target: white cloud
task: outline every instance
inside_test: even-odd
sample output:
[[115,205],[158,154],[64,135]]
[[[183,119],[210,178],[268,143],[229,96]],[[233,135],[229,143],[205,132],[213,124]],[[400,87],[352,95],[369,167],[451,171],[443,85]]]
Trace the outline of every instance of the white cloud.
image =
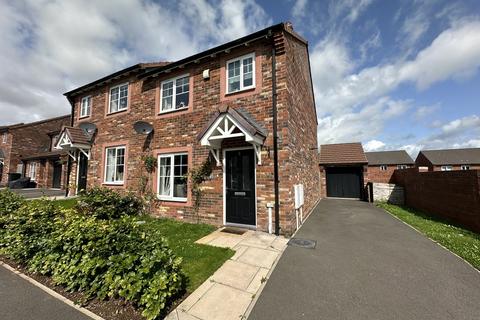
[[306,16],[306,6],[308,2],[308,0],[296,0],[294,5],[292,8],[292,15],[294,19],[300,19]]
[[378,151],[383,150],[386,145],[384,142],[377,140],[371,140],[363,144],[363,146],[364,150],[368,152],[373,151]]
[[15,2],[1,0],[0,22],[0,82],[8,85],[0,86],[0,123],[25,122],[67,113],[71,110],[62,93],[68,90],[127,66],[144,61],[175,60],[249,33],[271,24],[272,20],[254,0],[235,1],[231,0],[181,0],[164,4],[148,0],[120,0],[114,2],[73,0],[69,1],[52,0]]
[[440,105],[438,104],[430,106],[421,106],[417,108],[414,114],[414,118],[417,120],[419,120],[423,119],[432,114],[439,109]]
[[373,103],[365,105],[357,112],[351,112],[333,116],[326,116],[319,119],[318,140],[320,144],[340,142],[363,141],[368,140],[382,132],[386,121],[393,119],[405,113],[411,106],[411,102],[407,100],[393,100],[388,97],[381,97]]

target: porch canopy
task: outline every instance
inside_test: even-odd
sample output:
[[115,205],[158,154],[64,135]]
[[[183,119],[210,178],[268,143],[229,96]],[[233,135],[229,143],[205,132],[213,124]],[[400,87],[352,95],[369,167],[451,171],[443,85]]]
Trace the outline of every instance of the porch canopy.
[[91,139],[92,135],[88,133],[84,130],[80,128],[76,127],[70,127],[64,126],[59,135],[59,137],[55,145],[54,149],[59,150],[63,150],[67,152],[69,156],[76,160],[75,151],[78,151],[82,153],[90,160]]
[[233,138],[237,138],[241,137],[253,146],[256,154],[257,163],[261,165],[261,148],[267,136],[267,130],[265,129],[259,124],[245,111],[241,109],[237,110],[229,107],[221,108],[215,113],[199,135],[197,137],[201,144],[209,148],[218,165],[221,165],[220,156],[220,152],[223,140]]

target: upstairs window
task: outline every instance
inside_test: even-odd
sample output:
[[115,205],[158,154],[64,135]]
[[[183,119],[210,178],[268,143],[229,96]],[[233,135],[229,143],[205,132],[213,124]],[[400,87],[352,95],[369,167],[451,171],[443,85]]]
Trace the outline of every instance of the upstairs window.
[[470,166],[468,165],[463,165],[461,166],[461,170],[467,171],[465,170],[470,170]]
[[189,94],[190,90],[189,85],[189,75],[183,75],[178,77],[161,82],[161,100],[160,113],[168,112],[178,110],[184,109],[188,108],[189,104]]
[[7,132],[4,132],[2,136],[2,141],[3,143],[7,143],[8,137],[8,136]]
[[158,163],[159,168],[158,183],[158,191],[159,199],[163,200],[178,201],[187,201],[187,183],[188,161],[188,154],[163,154],[159,156]]
[[125,154],[126,146],[119,146],[117,147],[112,147],[106,148],[105,174],[105,182],[112,184],[123,184],[124,180],[125,164]]
[[126,110],[128,106],[128,83],[125,83],[120,85],[110,88],[109,101],[109,113],[113,113],[121,111]]
[[409,167],[406,165],[397,165],[397,169],[406,169]]
[[90,115],[91,110],[92,98],[91,96],[86,96],[88,97],[83,97],[81,101],[80,113],[80,117],[86,117]]
[[380,171],[387,171],[387,165],[381,165],[380,167]]
[[452,171],[452,166],[448,165],[446,166],[441,166],[441,171]]
[[255,87],[255,55],[256,54],[252,53],[247,55],[234,59],[227,61],[227,93],[231,93],[244,90],[250,89]]

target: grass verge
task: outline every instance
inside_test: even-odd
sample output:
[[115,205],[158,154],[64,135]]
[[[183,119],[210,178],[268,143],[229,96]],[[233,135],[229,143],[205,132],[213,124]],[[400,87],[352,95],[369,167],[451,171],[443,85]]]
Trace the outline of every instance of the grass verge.
[[377,203],[377,206],[386,210],[386,211],[402,220],[435,241],[447,248],[467,261],[480,271],[480,234],[475,233],[457,226],[452,225],[445,221],[410,208],[402,207],[386,203]]

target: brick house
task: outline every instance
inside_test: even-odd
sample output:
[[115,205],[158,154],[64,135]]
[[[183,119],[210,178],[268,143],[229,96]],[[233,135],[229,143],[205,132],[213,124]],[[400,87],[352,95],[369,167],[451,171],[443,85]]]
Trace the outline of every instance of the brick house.
[[321,180],[321,196],[326,197],[364,199],[365,197],[364,187],[368,181],[368,175],[367,160],[361,143],[356,142],[354,143],[326,144],[320,146],[320,154],[319,165]]
[[415,163],[413,160],[405,150],[397,150],[395,151],[364,152],[368,162],[368,176],[370,182],[385,183],[393,183],[392,177],[395,170],[400,169],[405,169],[413,167]]
[[467,148],[463,149],[454,149],[432,150],[424,150],[420,151],[415,161],[416,166],[422,171],[441,171],[464,170],[480,169],[480,148]]
[[[73,186],[69,194],[94,186],[105,186],[116,190],[151,191],[157,200],[155,206],[156,215],[220,225],[240,226],[265,231],[269,229],[269,211],[273,211],[272,218],[276,233],[292,234],[296,225],[296,215],[294,186],[302,184],[304,193],[303,212],[307,216],[320,198],[319,187],[316,114],[308,53],[308,43],[294,31],[289,23],[281,23],[175,62],[135,65],[73,90],[65,94],[72,106],[73,123],[61,132],[56,148],[69,152],[69,179]],[[192,181],[186,174],[201,167],[208,169],[200,186],[202,195],[198,198],[191,194]],[[144,160],[154,158],[157,162],[153,172],[146,172]]]
[[55,140],[63,126],[70,124],[70,115],[57,117],[30,123],[22,123],[0,127],[0,184],[5,186],[8,182],[9,174],[19,174],[23,176],[30,177],[32,181],[36,182],[37,187],[61,188],[65,187],[66,171],[65,159],[64,152],[53,150]]

